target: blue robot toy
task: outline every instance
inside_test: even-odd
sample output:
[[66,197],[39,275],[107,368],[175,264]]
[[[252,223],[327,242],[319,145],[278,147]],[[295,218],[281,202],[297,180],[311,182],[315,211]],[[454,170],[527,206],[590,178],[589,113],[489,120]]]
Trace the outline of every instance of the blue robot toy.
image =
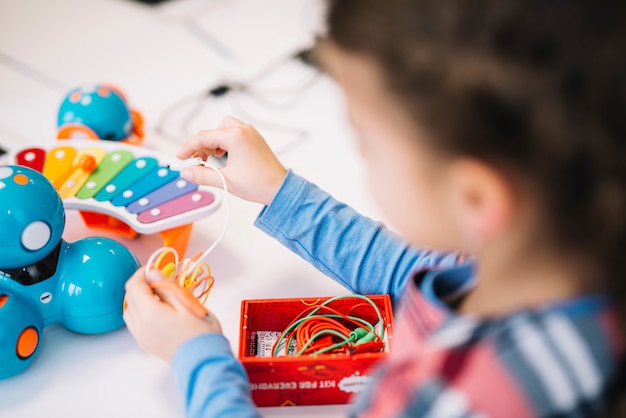
[[130,108],[123,92],[118,88],[109,84],[97,84],[77,87],[73,89],[66,95],[59,108],[57,120],[57,139],[98,139],[114,141],[121,141],[137,145],[143,143],[143,118],[139,111]]
[[128,249],[116,241],[104,238],[92,237],[69,243],[62,239],[65,222],[65,211],[60,197],[50,182],[40,172],[21,166],[2,166],[0,170],[0,380],[21,372],[30,364],[41,347],[42,331],[48,324],[59,323],[68,329],[79,333],[94,334],[108,332],[123,326],[122,310],[125,282],[139,267],[138,261]]

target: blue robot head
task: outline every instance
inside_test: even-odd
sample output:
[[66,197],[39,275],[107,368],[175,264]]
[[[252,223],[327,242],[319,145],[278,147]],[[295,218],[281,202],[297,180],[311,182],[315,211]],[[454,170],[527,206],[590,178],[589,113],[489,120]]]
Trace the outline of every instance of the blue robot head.
[[65,213],[62,202],[57,192],[49,181],[40,173],[25,166],[0,166],[0,269],[18,268],[35,263],[50,254],[61,240],[65,223]]
[[131,110],[128,106],[125,99],[119,91],[109,85],[95,85],[78,87],[70,91],[61,104],[58,114],[57,124],[59,128],[65,125],[75,124],[85,126],[91,129],[99,139],[118,141],[128,138],[133,133],[133,122]]

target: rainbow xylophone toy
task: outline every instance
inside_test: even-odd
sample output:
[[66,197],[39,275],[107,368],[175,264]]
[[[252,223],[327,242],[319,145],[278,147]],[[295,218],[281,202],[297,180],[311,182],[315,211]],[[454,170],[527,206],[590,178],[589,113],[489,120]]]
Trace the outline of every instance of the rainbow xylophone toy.
[[31,168],[42,173],[58,191],[65,209],[78,209],[87,226],[112,231],[129,239],[141,234],[160,233],[166,246],[175,248],[180,255],[185,254],[193,222],[209,215],[219,207],[220,199],[209,187],[197,185],[182,178],[179,173],[165,166],[166,161],[156,153],[143,147],[116,142],[79,139],[54,141],[49,147],[34,147],[18,151],[14,157],[14,163]]

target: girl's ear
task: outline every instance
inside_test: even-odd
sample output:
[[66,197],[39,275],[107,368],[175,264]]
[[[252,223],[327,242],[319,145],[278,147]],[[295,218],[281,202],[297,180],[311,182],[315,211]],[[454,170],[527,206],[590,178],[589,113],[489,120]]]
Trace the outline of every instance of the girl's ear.
[[450,174],[452,198],[455,214],[462,236],[471,241],[482,243],[492,240],[506,232],[510,228],[514,218],[516,208],[515,195],[513,185],[503,174],[492,167],[475,159],[463,158],[452,163]]

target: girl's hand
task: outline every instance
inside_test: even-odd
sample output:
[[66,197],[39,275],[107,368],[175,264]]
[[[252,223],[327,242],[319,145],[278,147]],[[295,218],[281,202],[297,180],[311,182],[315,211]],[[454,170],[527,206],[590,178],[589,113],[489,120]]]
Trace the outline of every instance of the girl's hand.
[[[218,129],[201,131],[182,147],[177,154],[177,158],[184,159],[196,156],[205,159],[212,155],[220,157],[228,153],[227,163],[221,171],[225,178],[230,193],[243,199],[268,205],[278,190],[287,172],[263,138],[253,126],[244,123],[232,117],[228,117],[222,121]],[[183,177],[195,183],[217,187],[223,187],[220,178],[213,170],[200,166],[196,166],[183,170]]]
[[[209,333],[221,333],[221,327],[214,315],[209,313],[213,321],[199,318],[189,311],[177,297],[165,288],[158,287],[153,290],[148,284],[145,274],[145,268],[142,267],[126,282],[126,308],[123,316],[129,330],[136,340],[141,349],[157,356],[169,363],[177,349],[186,341],[198,335]],[[159,270],[150,270],[150,279],[154,281],[167,280]]]

